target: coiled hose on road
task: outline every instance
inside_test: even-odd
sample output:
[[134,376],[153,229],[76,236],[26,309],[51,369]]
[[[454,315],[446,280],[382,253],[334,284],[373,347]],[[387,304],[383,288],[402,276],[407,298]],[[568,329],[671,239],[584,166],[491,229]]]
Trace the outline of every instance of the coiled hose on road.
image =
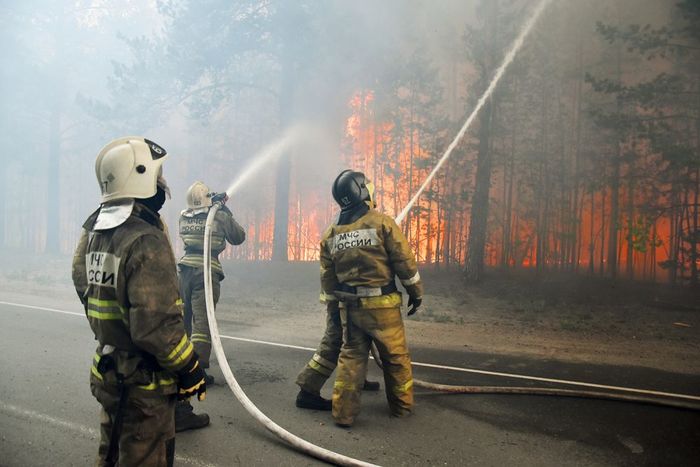
[[[291,433],[278,425],[257,408],[247,396],[238,383],[228,363],[221,341],[215,314],[212,287],[211,264],[211,229],[214,217],[221,207],[220,203],[214,203],[208,214],[205,226],[204,243],[204,282],[207,313],[213,349],[222,372],[230,389],[249,414],[266,428],[295,449],[318,459],[338,465],[345,466],[378,467],[372,464],[337,453],[313,444]],[[463,394],[523,394],[603,399],[650,404],[693,410],[700,410],[700,404],[685,401],[678,399],[619,394],[596,391],[587,391],[546,388],[483,386],[458,386],[439,384],[414,379],[414,386],[446,393]],[[382,369],[382,364],[375,345],[372,344],[371,351],[376,362]]]

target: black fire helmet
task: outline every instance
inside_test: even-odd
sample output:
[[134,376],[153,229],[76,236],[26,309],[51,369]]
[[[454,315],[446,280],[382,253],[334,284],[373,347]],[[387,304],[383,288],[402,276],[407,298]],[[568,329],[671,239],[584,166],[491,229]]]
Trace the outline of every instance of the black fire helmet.
[[365,201],[370,201],[370,192],[367,186],[367,181],[365,175],[361,172],[354,171],[347,169],[340,173],[333,183],[332,190],[333,199],[338,203],[342,210],[352,209]]

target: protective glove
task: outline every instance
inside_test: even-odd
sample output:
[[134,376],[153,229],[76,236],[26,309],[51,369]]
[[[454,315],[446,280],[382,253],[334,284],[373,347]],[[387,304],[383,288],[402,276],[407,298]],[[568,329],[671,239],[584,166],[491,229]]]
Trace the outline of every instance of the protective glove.
[[199,364],[198,356],[194,354],[187,366],[178,372],[178,400],[186,400],[196,395],[199,401],[205,400],[206,394],[206,373]]
[[211,195],[211,199],[213,203],[216,202],[220,202],[223,206],[227,202],[229,198],[226,192],[221,192],[223,193],[214,193]]
[[411,316],[412,315],[418,310],[422,303],[422,298],[409,297],[408,303],[409,311],[408,310],[407,316]]

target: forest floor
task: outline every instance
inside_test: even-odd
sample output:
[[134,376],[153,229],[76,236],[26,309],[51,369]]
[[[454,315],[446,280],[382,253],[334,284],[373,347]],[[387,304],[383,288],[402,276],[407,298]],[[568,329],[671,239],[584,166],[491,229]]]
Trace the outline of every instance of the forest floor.
[[[538,278],[526,271],[506,274],[490,271],[482,284],[475,286],[466,285],[458,271],[438,271],[424,266],[421,271],[425,285],[424,305],[415,316],[405,319],[409,345],[558,360],[571,362],[638,366],[688,374],[700,374],[700,295],[690,290],[659,285],[620,281],[616,282],[558,273]],[[217,314],[221,322],[240,330],[237,335],[314,346],[321,337],[325,323],[323,306],[318,302],[318,263],[293,263],[285,264],[228,262],[223,264],[227,273]],[[0,270],[0,300],[29,302],[36,297],[48,297],[64,303],[77,302],[70,279],[70,258],[23,258],[21,266],[12,266],[12,261],[5,261]]]

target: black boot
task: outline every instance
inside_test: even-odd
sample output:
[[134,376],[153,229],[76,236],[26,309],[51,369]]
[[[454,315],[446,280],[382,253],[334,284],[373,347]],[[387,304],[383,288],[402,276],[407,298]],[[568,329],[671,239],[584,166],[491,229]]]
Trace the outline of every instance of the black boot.
[[365,391],[379,391],[380,389],[380,383],[375,381],[371,381],[365,380],[363,387],[364,392]]
[[207,374],[205,378],[206,385],[209,386],[213,386],[215,383],[215,378],[211,375]]
[[319,395],[313,394],[301,389],[298,394],[296,400],[296,407],[301,408],[316,410],[328,411],[332,410],[332,401],[324,398]]
[[199,429],[209,425],[210,420],[208,415],[204,413],[196,414],[193,412],[193,408],[189,401],[176,402],[175,413],[175,432],[181,432],[187,430]]

